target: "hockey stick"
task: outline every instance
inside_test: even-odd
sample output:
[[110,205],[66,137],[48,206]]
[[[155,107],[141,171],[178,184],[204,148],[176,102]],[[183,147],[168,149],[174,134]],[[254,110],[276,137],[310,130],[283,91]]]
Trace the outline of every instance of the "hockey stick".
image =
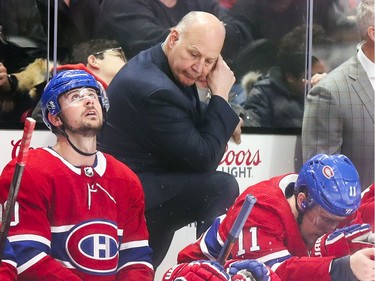
[[32,134],[35,127],[36,121],[28,116],[25,121],[24,128],[19,151],[16,164],[15,169],[9,191],[7,200],[3,207],[4,207],[4,211],[1,224],[0,231],[0,259],[1,261],[5,246],[7,237],[14,210],[14,207],[18,192],[22,177],[23,172],[26,162],[31,140]]
[[256,202],[256,198],[253,195],[249,194],[246,197],[242,207],[235,221],[232,226],[227,239],[224,244],[221,250],[217,259],[217,262],[223,266],[228,257],[232,248],[242,229],[253,207]]

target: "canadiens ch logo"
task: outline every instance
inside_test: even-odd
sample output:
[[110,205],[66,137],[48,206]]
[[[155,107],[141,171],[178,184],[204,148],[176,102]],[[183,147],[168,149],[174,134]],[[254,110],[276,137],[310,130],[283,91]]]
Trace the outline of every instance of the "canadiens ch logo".
[[72,228],[66,240],[65,247],[68,255],[71,261],[76,267],[85,272],[93,274],[112,274],[116,272],[118,261],[118,251],[117,228],[115,224],[109,221],[96,220],[94,221],[87,221]]
[[322,169],[323,175],[328,179],[329,179],[334,176],[334,173],[332,167],[328,166],[324,166]]

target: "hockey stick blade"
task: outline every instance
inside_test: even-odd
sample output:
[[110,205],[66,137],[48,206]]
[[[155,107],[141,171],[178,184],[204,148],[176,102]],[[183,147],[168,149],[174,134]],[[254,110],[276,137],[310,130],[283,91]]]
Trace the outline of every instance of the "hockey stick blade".
[[17,157],[15,169],[10,187],[7,200],[3,207],[4,208],[4,212],[2,217],[2,221],[0,229],[0,261],[3,254],[10,225],[12,219],[12,215],[14,211],[14,207],[18,192],[22,177],[23,171],[25,166],[30,145],[31,139],[36,122],[33,118],[28,117],[25,121],[23,133],[20,146],[18,155]]
[[232,226],[227,239],[224,244],[221,250],[217,259],[217,262],[222,265],[224,265],[225,261],[226,261],[235,242],[239,236],[240,233],[253,207],[256,202],[256,198],[252,195],[248,194],[235,221]]

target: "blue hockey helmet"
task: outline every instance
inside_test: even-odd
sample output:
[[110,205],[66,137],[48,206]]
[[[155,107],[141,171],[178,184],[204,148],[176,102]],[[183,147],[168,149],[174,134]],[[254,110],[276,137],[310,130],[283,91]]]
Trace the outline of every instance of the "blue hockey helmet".
[[58,102],[59,96],[73,89],[85,87],[95,89],[99,97],[100,102],[103,109],[103,112],[107,112],[109,108],[109,101],[106,93],[102,85],[90,74],[82,70],[66,70],[57,73],[49,82],[46,86],[42,95],[41,99],[41,103],[43,120],[49,129],[52,129],[52,125],[48,119],[48,112],[52,115],[60,114],[61,108]]
[[343,217],[350,215],[358,209],[361,199],[361,187],[358,173],[352,162],[344,155],[340,154],[333,155],[319,154],[305,162],[299,173],[295,186],[295,194],[307,189],[307,208],[317,204],[332,214]]

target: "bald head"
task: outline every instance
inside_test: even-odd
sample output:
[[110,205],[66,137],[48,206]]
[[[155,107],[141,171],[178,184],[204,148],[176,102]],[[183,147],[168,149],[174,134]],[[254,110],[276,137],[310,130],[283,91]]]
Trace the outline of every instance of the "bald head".
[[215,36],[219,36],[224,42],[225,36],[225,31],[224,24],[214,15],[206,12],[196,11],[192,11],[183,17],[176,27],[177,31],[182,35],[190,32],[205,31],[215,33]]
[[198,80],[208,74],[214,66],[216,61],[220,55],[224,43],[225,35],[225,28],[223,23],[216,17],[210,13],[193,11],[189,13],[180,21],[176,27],[172,28],[170,33],[163,44],[163,49],[168,59],[169,65],[173,74],[178,81],[185,86],[189,86],[193,84]]

